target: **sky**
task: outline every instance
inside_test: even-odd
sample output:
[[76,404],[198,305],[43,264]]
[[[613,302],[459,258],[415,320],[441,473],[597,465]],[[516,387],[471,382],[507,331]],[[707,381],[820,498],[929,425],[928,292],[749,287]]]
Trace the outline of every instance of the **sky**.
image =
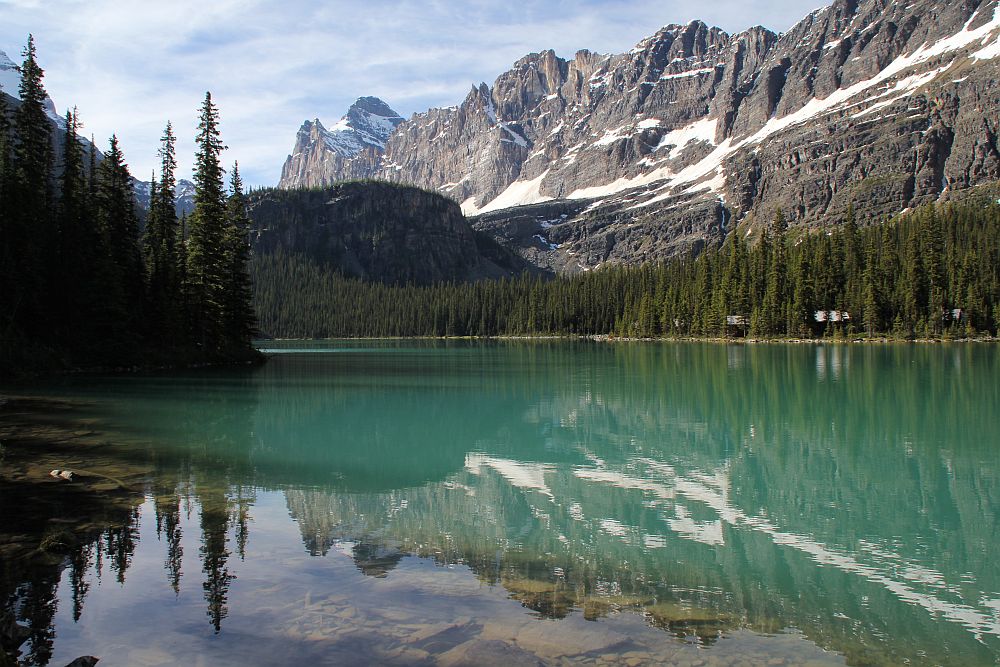
[[208,90],[220,110],[226,164],[238,161],[244,182],[252,186],[275,185],[303,120],[318,118],[329,128],[359,96],[377,95],[404,117],[431,108],[460,104],[473,84],[492,81],[525,54],[550,48],[566,59],[582,48],[602,53],[623,53],[664,25],[700,19],[734,34],[758,23],[781,33],[827,0],[529,0],[514,2],[475,0],[184,0],[123,2],[119,0],[0,0],[0,49],[18,64],[29,33],[33,33],[46,87],[60,113],[76,105],[87,135],[93,134],[99,147],[105,148],[112,133],[117,134],[133,175],[146,180],[158,162],[156,154],[165,123],[170,119],[178,136],[179,177],[190,177],[198,110]]

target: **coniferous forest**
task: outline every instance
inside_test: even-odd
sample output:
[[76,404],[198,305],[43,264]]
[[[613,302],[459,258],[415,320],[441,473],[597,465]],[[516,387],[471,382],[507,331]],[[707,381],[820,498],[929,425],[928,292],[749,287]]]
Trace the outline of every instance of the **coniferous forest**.
[[131,175],[115,136],[103,156],[79,135],[81,124],[76,110],[67,113],[62,129],[53,124],[43,108],[47,96],[30,37],[21,68],[20,103],[9,108],[0,100],[0,369],[88,367],[115,365],[171,365],[255,358],[250,342],[258,324],[267,335],[291,338],[413,336],[597,335],[640,337],[791,337],[858,336],[908,339],[996,335],[1000,318],[1000,203],[992,193],[957,204],[931,205],[892,220],[859,228],[851,214],[833,231],[788,230],[780,211],[757,239],[735,230],[722,246],[654,265],[605,267],[588,273],[550,278],[527,274],[513,279],[418,286],[359,281],[299,256],[279,251],[250,258],[248,207],[237,165],[225,186],[218,110],[206,93],[197,130],[195,210],[189,217],[177,218],[175,133],[169,122],[161,139],[159,175],[151,181],[150,203],[141,232]]
[[20,102],[10,109],[0,95],[0,371],[49,370],[64,368],[133,365],[171,365],[253,359],[256,355],[249,342],[256,323],[250,302],[248,227],[245,199],[237,166],[233,167],[228,191],[225,186],[218,110],[207,93],[200,110],[195,171],[195,209],[189,218],[179,220],[175,210],[176,137],[169,122],[161,139],[159,177],[153,177],[149,210],[141,232],[132,178],[117,138],[112,136],[104,156],[78,135],[81,125],[77,110],[66,113],[64,127],[58,127],[46,116],[43,71],[38,65],[33,40],[29,37],[21,67]]
[[426,287],[389,285],[349,279],[301,257],[280,252],[255,258],[251,267],[257,285],[255,303],[263,331],[277,338],[551,335],[610,335],[634,337],[795,337],[854,336],[920,339],[995,335],[1000,321],[1000,204],[994,195],[972,198],[960,204],[930,205],[890,221],[859,228],[851,213],[837,229],[792,235],[779,212],[759,239],[746,239],[742,229],[731,233],[722,247],[655,265],[602,268],[592,272],[550,279],[534,276],[474,283],[447,283]]

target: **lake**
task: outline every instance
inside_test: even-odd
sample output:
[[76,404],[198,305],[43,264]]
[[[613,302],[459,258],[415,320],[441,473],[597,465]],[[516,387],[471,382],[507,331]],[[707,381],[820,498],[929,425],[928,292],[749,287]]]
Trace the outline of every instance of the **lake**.
[[[325,341],[268,345],[264,367],[73,378],[0,389],[9,399],[0,416],[6,482],[0,486],[1,590],[8,611],[32,631],[20,658],[30,664],[64,665],[79,655],[96,655],[109,665],[462,664],[898,665],[913,664],[991,665],[1000,663],[1000,353],[995,345],[752,345],[538,341]],[[49,476],[50,468],[78,471],[72,482]]]

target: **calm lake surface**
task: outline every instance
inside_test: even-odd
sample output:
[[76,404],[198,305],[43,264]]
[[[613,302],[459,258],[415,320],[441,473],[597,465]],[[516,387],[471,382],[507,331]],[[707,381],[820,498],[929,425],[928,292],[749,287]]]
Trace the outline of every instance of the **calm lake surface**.
[[[65,520],[82,539],[54,558],[7,559],[3,566],[5,603],[33,632],[21,659],[60,666],[85,653],[102,657],[101,665],[460,664],[1000,664],[1000,349],[991,345],[736,345],[680,343],[329,341],[279,346],[261,368],[131,376],[71,378],[43,386],[5,388],[1,394],[62,400],[52,425],[101,443],[101,462],[115,461],[142,482],[124,509],[83,508],[81,501],[45,503],[9,488],[0,492],[0,529],[15,534],[34,512],[50,527]],[[28,479],[63,455],[66,467],[98,466],[68,445],[24,473]],[[77,483],[50,480],[44,488],[63,489]]]

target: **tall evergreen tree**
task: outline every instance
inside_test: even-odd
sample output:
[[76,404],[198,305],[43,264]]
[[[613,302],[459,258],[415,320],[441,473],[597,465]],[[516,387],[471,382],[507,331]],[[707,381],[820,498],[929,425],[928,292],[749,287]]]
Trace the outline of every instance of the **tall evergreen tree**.
[[840,301],[836,307],[856,314],[862,305],[862,285],[859,281],[863,272],[863,253],[853,203],[848,209],[840,235],[842,240],[843,272],[843,288]]
[[12,215],[8,227],[11,248],[10,283],[4,287],[10,290],[13,316],[25,333],[35,335],[47,329],[53,319],[46,305],[53,288],[50,278],[56,270],[55,236],[51,212],[51,178],[53,161],[51,125],[44,106],[47,96],[42,83],[44,72],[37,62],[33,37],[29,35],[28,42],[23,52],[24,60],[20,67],[19,104],[14,116],[14,125],[17,139],[14,146],[14,178]]
[[80,126],[78,114],[76,109],[66,114],[62,154],[63,162],[59,182],[58,233],[56,289],[50,306],[60,313],[59,327],[65,343],[86,334],[86,305],[101,297],[93,288],[91,270],[97,241],[90,215],[91,211],[87,180],[84,165],[84,150],[80,143],[78,132]]
[[899,285],[902,292],[900,300],[901,307],[899,314],[906,332],[912,334],[925,315],[926,297],[926,284],[927,278],[920,246],[919,229],[910,229],[906,235],[902,262],[903,278]]
[[182,213],[178,221],[175,245],[176,253],[177,317],[175,325],[179,341],[186,344],[192,340],[193,324],[193,319],[191,315],[190,300],[188,294],[187,265],[187,242],[188,218],[187,213]]
[[789,281],[791,288],[788,326],[787,331],[788,335],[802,336],[810,334],[809,328],[814,316],[812,281],[812,272],[807,252],[799,252],[793,262],[793,268]]
[[88,159],[87,180],[89,193],[92,199],[96,199],[97,190],[98,164],[97,156],[98,152],[96,146],[95,137],[91,133],[90,140],[90,148],[88,152]]
[[252,304],[252,287],[247,267],[250,255],[249,229],[250,221],[247,211],[247,204],[239,171],[238,163],[234,163],[231,178],[231,191],[227,206],[227,237],[226,244],[228,267],[225,298],[226,314],[226,329],[225,333],[229,345],[234,348],[248,348],[256,326],[256,322]]
[[98,323],[103,330],[103,338],[108,342],[134,347],[142,320],[144,299],[143,289],[144,279],[138,235],[138,223],[134,208],[134,194],[131,178],[116,136],[111,137],[109,149],[98,168],[97,189],[97,218],[101,241],[101,254],[95,267],[101,283],[102,297],[99,310]]
[[20,75],[19,96],[21,101],[15,113],[15,124],[18,139],[15,150],[19,184],[22,188],[20,206],[33,206],[33,214],[42,211],[49,204],[51,194],[52,146],[51,125],[45,110],[46,92],[42,83],[44,72],[37,62],[33,36],[29,35],[28,42],[23,53],[24,60],[19,69]]
[[1,86],[0,89],[0,344],[12,333],[14,323],[12,315],[13,311],[14,253],[14,246],[12,242],[12,220],[13,208],[11,204],[12,178],[11,134],[10,129],[9,111]]
[[[4,217],[7,212],[7,199],[9,195],[8,189],[11,177],[11,158],[12,142],[9,110],[2,86],[0,86],[0,231],[3,231]],[[0,233],[0,239],[4,238]]]
[[772,250],[767,272],[766,285],[762,308],[762,326],[764,333],[771,335],[783,333],[786,325],[785,309],[787,300],[787,259],[786,236],[787,225],[782,211],[778,209],[768,234],[771,241]]
[[869,239],[866,245],[863,275],[863,291],[862,296],[863,316],[863,322],[866,334],[869,338],[874,336],[876,332],[881,330],[880,281],[879,276],[877,238],[873,229],[869,234]]
[[228,268],[226,246],[226,200],[220,156],[225,147],[220,139],[218,110],[213,103],[210,92],[206,94],[201,110],[198,128],[195,173],[195,206],[189,224],[186,253],[186,289],[192,320],[194,342],[206,353],[217,351],[225,330],[225,290]]
[[931,207],[922,219],[922,237],[920,241],[923,266],[926,281],[928,317],[928,321],[934,331],[940,332],[943,321],[942,316],[947,306],[945,254],[944,243],[944,231],[941,220],[935,209]]
[[161,161],[160,181],[151,183],[150,205],[144,242],[144,247],[149,283],[151,326],[154,338],[164,343],[175,342],[183,333],[180,323],[180,288],[178,270],[177,233],[177,218],[175,208],[176,171],[175,138],[171,125],[168,121],[162,139],[159,154]]

